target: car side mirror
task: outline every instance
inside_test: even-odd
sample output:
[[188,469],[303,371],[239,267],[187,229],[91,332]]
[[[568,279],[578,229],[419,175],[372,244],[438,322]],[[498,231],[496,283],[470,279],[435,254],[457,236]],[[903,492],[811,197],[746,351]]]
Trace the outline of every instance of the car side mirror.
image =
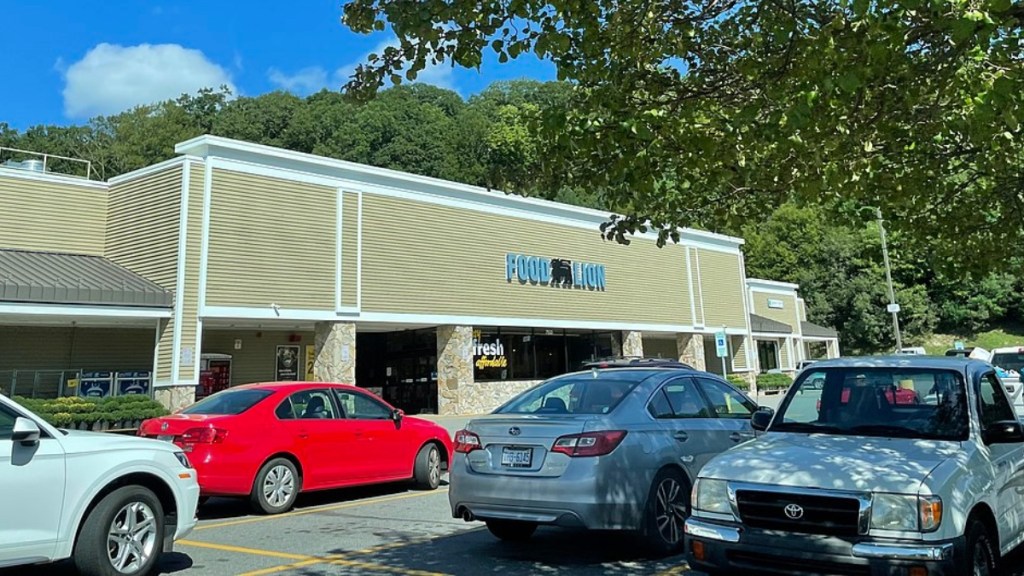
[[12,432],[12,441],[24,444],[31,444],[39,441],[41,434],[41,430],[35,422],[27,418],[17,417]]
[[987,444],[998,444],[1017,443],[1024,442],[1024,428],[1019,420],[1009,420],[996,422],[987,427],[983,432],[983,441]]
[[404,411],[401,409],[394,409],[392,412],[392,419],[397,423],[401,422],[405,415]]
[[756,411],[754,412],[751,418],[751,427],[757,431],[766,431],[771,422],[775,413],[772,408],[765,407],[761,407]]

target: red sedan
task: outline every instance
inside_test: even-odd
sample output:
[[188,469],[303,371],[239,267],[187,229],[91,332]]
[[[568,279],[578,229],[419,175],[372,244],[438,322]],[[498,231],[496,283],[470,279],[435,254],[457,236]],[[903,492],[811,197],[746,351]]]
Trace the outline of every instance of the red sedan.
[[408,417],[368,391],[349,385],[305,382],[251,384],[221,391],[175,414],[142,422],[138,435],[170,441],[183,448],[196,470],[203,496],[249,496],[255,509],[272,515],[290,510],[299,492],[369,484],[411,480],[424,489],[437,489],[443,469],[447,469],[452,449],[451,437],[443,427],[423,419]]

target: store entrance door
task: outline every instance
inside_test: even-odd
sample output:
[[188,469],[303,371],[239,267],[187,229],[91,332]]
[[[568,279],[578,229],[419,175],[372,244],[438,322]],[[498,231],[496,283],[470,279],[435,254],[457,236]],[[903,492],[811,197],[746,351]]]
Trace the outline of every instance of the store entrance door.
[[360,356],[356,366],[356,381],[358,385],[381,395],[386,401],[409,414],[436,414],[438,409],[437,366],[437,349],[436,330],[431,328],[379,333],[357,333],[357,349]]

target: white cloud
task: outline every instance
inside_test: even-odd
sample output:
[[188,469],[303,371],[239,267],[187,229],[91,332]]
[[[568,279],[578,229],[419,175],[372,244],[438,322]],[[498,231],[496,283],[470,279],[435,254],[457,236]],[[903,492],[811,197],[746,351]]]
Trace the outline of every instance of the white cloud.
[[[370,54],[381,54],[389,46],[398,46],[398,40],[394,38],[379,44],[372,50],[368,51],[350,63],[340,67],[330,74],[324,67],[316,66],[304,68],[292,74],[288,74],[276,68],[271,68],[268,72],[268,79],[278,87],[299,94],[308,94],[323,88],[338,89],[349,81],[358,65],[366,63]],[[436,65],[428,63],[425,69],[417,74],[416,82],[431,84],[445,89],[457,90],[453,69],[450,64]],[[391,85],[388,80],[385,85]]]
[[69,65],[65,72],[64,104],[66,117],[83,118],[117,113],[138,105],[149,104],[177,97],[184,93],[194,93],[202,88],[218,88],[225,84],[236,95],[237,91],[227,70],[210,60],[199,50],[185,48],[176,44],[124,46],[103,43],[94,47],[80,60]]
[[268,72],[268,78],[275,85],[287,91],[299,94],[307,94],[315,92],[328,85],[328,74],[322,67],[316,66],[301,69],[295,73],[290,75],[275,68],[271,68]]

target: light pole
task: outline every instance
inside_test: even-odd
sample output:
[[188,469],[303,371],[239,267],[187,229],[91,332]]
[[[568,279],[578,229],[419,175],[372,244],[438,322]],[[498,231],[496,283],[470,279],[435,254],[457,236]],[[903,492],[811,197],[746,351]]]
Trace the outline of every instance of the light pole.
[[890,267],[890,263],[887,249],[886,234],[881,209],[875,206],[875,211],[880,231],[882,249],[889,295],[890,303],[887,309],[892,315],[894,332],[895,336],[897,353],[902,350],[902,346],[898,315],[900,307],[896,302]]

